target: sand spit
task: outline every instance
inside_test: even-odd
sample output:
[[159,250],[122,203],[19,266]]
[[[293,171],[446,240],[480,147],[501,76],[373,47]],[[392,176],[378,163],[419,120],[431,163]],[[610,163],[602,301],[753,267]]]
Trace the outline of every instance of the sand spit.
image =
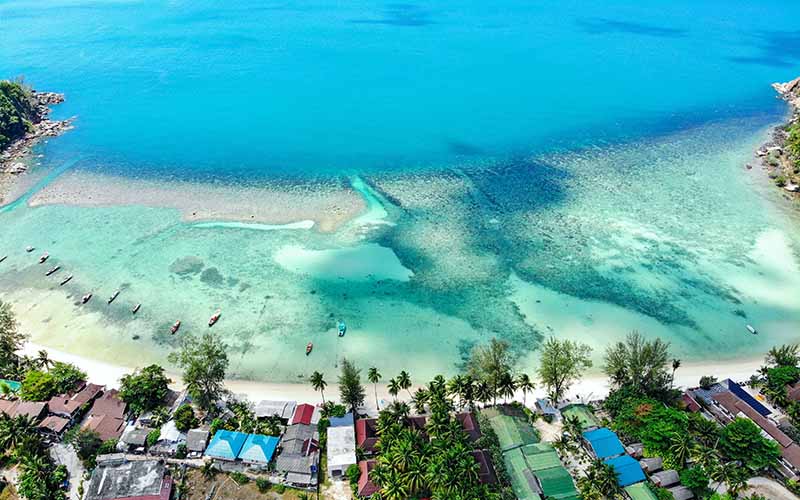
[[61,204],[94,207],[98,206],[131,205],[178,209],[185,221],[235,221],[268,224],[287,224],[312,220],[321,232],[332,232],[364,211],[366,207],[364,199],[348,185],[336,181],[311,183],[303,185],[277,185],[241,186],[181,181],[134,179],[74,170],[63,175],[33,196],[29,202],[30,206]]

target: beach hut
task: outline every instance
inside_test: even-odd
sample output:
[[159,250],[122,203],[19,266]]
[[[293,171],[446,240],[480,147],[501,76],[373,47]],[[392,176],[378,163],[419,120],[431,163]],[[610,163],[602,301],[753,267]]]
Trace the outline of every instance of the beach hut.
[[373,454],[378,440],[377,429],[377,419],[358,419],[355,424],[356,432],[356,444],[365,454]]
[[652,458],[642,458],[640,461],[640,465],[643,470],[649,474],[652,474],[662,469],[663,465],[663,460],[659,457],[654,457]]
[[277,437],[254,434],[247,435],[247,437],[237,457],[245,463],[266,468],[271,460],[278,445],[279,440]]
[[621,442],[615,433],[606,427],[584,432],[583,437],[588,442],[592,452],[600,459],[604,459],[613,457],[624,454],[625,450]]
[[456,415],[456,417],[465,433],[469,436],[469,440],[473,442],[477,441],[482,435],[477,419],[471,412],[464,412]]
[[677,487],[667,489],[672,495],[675,500],[689,500],[695,497],[690,489],[684,486],[675,486]]
[[371,496],[381,489],[369,479],[369,473],[376,465],[376,460],[362,460],[358,465],[361,472],[357,486],[357,493],[359,497],[367,498]]
[[652,474],[651,474],[650,478],[651,482],[657,486],[664,488],[672,486],[679,483],[680,481],[679,475],[677,471],[670,469],[671,470],[666,470]]
[[193,429],[188,431],[186,444],[187,448],[187,455],[192,458],[202,456],[202,455],[206,448],[210,434],[208,430],[200,429]]
[[316,425],[320,419],[320,410],[312,405],[308,404],[302,404],[297,406],[291,420],[289,425],[301,424],[312,425]]
[[350,427],[336,427],[334,428],[329,428],[327,434],[327,468],[329,477],[334,479],[343,477],[348,467],[357,463],[354,428]]
[[559,411],[553,404],[549,399],[541,398],[537,399],[535,404],[538,411],[543,415],[549,417],[556,418],[560,415]]
[[617,476],[618,484],[622,487],[645,481],[645,476],[639,464],[634,458],[627,455],[622,455],[605,461],[606,464],[612,466]]
[[223,430],[218,430],[213,437],[205,452],[205,456],[215,459],[233,461],[237,458],[248,436],[247,434],[235,431]]

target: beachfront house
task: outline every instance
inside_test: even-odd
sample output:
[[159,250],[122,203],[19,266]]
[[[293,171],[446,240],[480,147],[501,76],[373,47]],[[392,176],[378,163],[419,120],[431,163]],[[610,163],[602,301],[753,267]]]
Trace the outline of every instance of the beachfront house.
[[348,467],[357,463],[356,452],[355,435],[353,427],[340,426],[338,427],[329,427],[327,431],[327,468],[329,477],[333,479],[338,479],[344,477]]
[[179,431],[176,426],[174,420],[170,420],[161,427],[158,440],[155,445],[151,446],[149,450],[150,454],[167,457],[171,457],[175,455],[179,446],[186,444],[186,433]]
[[301,424],[310,425],[317,425],[321,416],[321,412],[319,408],[309,404],[301,404],[296,406],[294,414],[290,420],[289,425]]
[[92,384],[81,384],[77,390],[71,393],[63,394],[55,396],[48,401],[48,408],[50,413],[70,420],[71,422],[75,422],[96,398],[99,397],[103,390],[103,386]]
[[292,485],[303,488],[317,485],[317,477],[319,457],[319,436],[316,425],[296,424],[288,426],[280,441],[279,452],[275,460],[275,471],[283,475],[286,482]]
[[31,402],[19,400],[10,401],[6,400],[0,400],[0,412],[10,417],[22,416],[37,423],[47,412],[47,403],[39,402]]
[[262,400],[256,404],[254,411],[257,418],[278,417],[285,426],[293,416],[295,412],[297,405],[296,401],[284,401]]
[[134,424],[126,427],[118,444],[118,450],[130,453],[145,453],[146,449],[146,441],[149,434],[153,429],[142,427],[135,427]]

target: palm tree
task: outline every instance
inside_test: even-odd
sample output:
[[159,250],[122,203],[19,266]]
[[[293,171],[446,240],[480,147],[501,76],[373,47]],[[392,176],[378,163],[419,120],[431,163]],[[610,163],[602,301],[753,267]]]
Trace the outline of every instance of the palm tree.
[[324,379],[322,374],[318,371],[314,371],[310,378],[310,382],[315,391],[319,391],[322,397],[323,405],[325,404],[324,391],[327,385],[327,383]]
[[497,391],[499,395],[503,396],[505,403],[508,397],[513,397],[516,388],[516,384],[510,372],[506,372],[501,375],[497,388]]
[[671,388],[674,384],[674,379],[676,370],[681,367],[681,360],[679,359],[673,359],[672,362],[672,370],[670,382]]
[[400,372],[400,373],[397,379],[398,384],[400,389],[407,391],[410,397],[412,397],[410,390],[412,383],[409,374],[404,370]]
[[527,392],[531,392],[535,389],[535,385],[530,379],[529,375],[523,373],[517,376],[516,382],[517,388],[523,392],[523,406],[526,406],[526,396]]
[[410,408],[406,402],[399,401],[395,401],[390,407],[390,411],[398,420],[403,419],[409,416],[410,412]]
[[376,409],[380,410],[377,394],[377,383],[381,380],[382,376],[376,367],[370,367],[368,371],[368,379],[371,384],[372,382],[374,386],[374,390],[376,405]]
[[397,396],[401,388],[397,380],[393,378],[389,380],[388,389],[389,393],[393,398],[395,402],[397,400]]
[[454,399],[458,398],[460,407],[464,405],[461,396],[464,392],[465,378],[463,375],[459,374],[449,380],[447,383],[446,389],[449,395],[451,395]]
[[479,401],[483,403],[487,402],[493,398],[493,392],[488,384],[484,381],[477,381],[475,388],[475,398]]
[[209,481],[212,480],[217,472],[217,470],[213,461],[206,461],[201,468],[201,473],[204,478]]
[[37,354],[37,358],[35,360],[35,365],[41,369],[49,369],[53,362],[49,359],[48,352],[45,350],[39,350]]
[[583,426],[580,419],[577,415],[573,415],[567,417],[564,421],[563,430],[570,435],[571,438],[577,442],[580,442],[582,435],[583,430]]
[[720,486],[732,479],[735,475],[739,466],[733,462],[726,462],[728,463],[721,464],[708,471],[709,478],[713,481],[717,482],[718,484],[714,491],[718,490]]
[[683,432],[681,433],[675,433],[671,438],[671,443],[669,449],[675,459],[680,466],[681,470],[685,466],[692,453],[694,445],[693,437],[687,432]]
[[412,398],[412,403],[417,414],[425,414],[425,406],[428,401],[429,396],[427,391],[424,388],[420,387],[415,392]]

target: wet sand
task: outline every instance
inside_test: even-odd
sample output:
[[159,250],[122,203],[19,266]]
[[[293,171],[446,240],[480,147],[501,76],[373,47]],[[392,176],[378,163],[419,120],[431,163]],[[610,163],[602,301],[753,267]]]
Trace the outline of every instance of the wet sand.
[[309,183],[305,185],[281,185],[237,186],[212,183],[138,179],[78,171],[67,172],[30,198],[28,206],[59,205],[72,205],[86,207],[100,207],[126,205],[178,209],[184,221],[235,221],[268,224],[287,224],[311,220],[321,232],[332,232],[364,211],[367,205],[361,195],[344,182],[331,181]]

